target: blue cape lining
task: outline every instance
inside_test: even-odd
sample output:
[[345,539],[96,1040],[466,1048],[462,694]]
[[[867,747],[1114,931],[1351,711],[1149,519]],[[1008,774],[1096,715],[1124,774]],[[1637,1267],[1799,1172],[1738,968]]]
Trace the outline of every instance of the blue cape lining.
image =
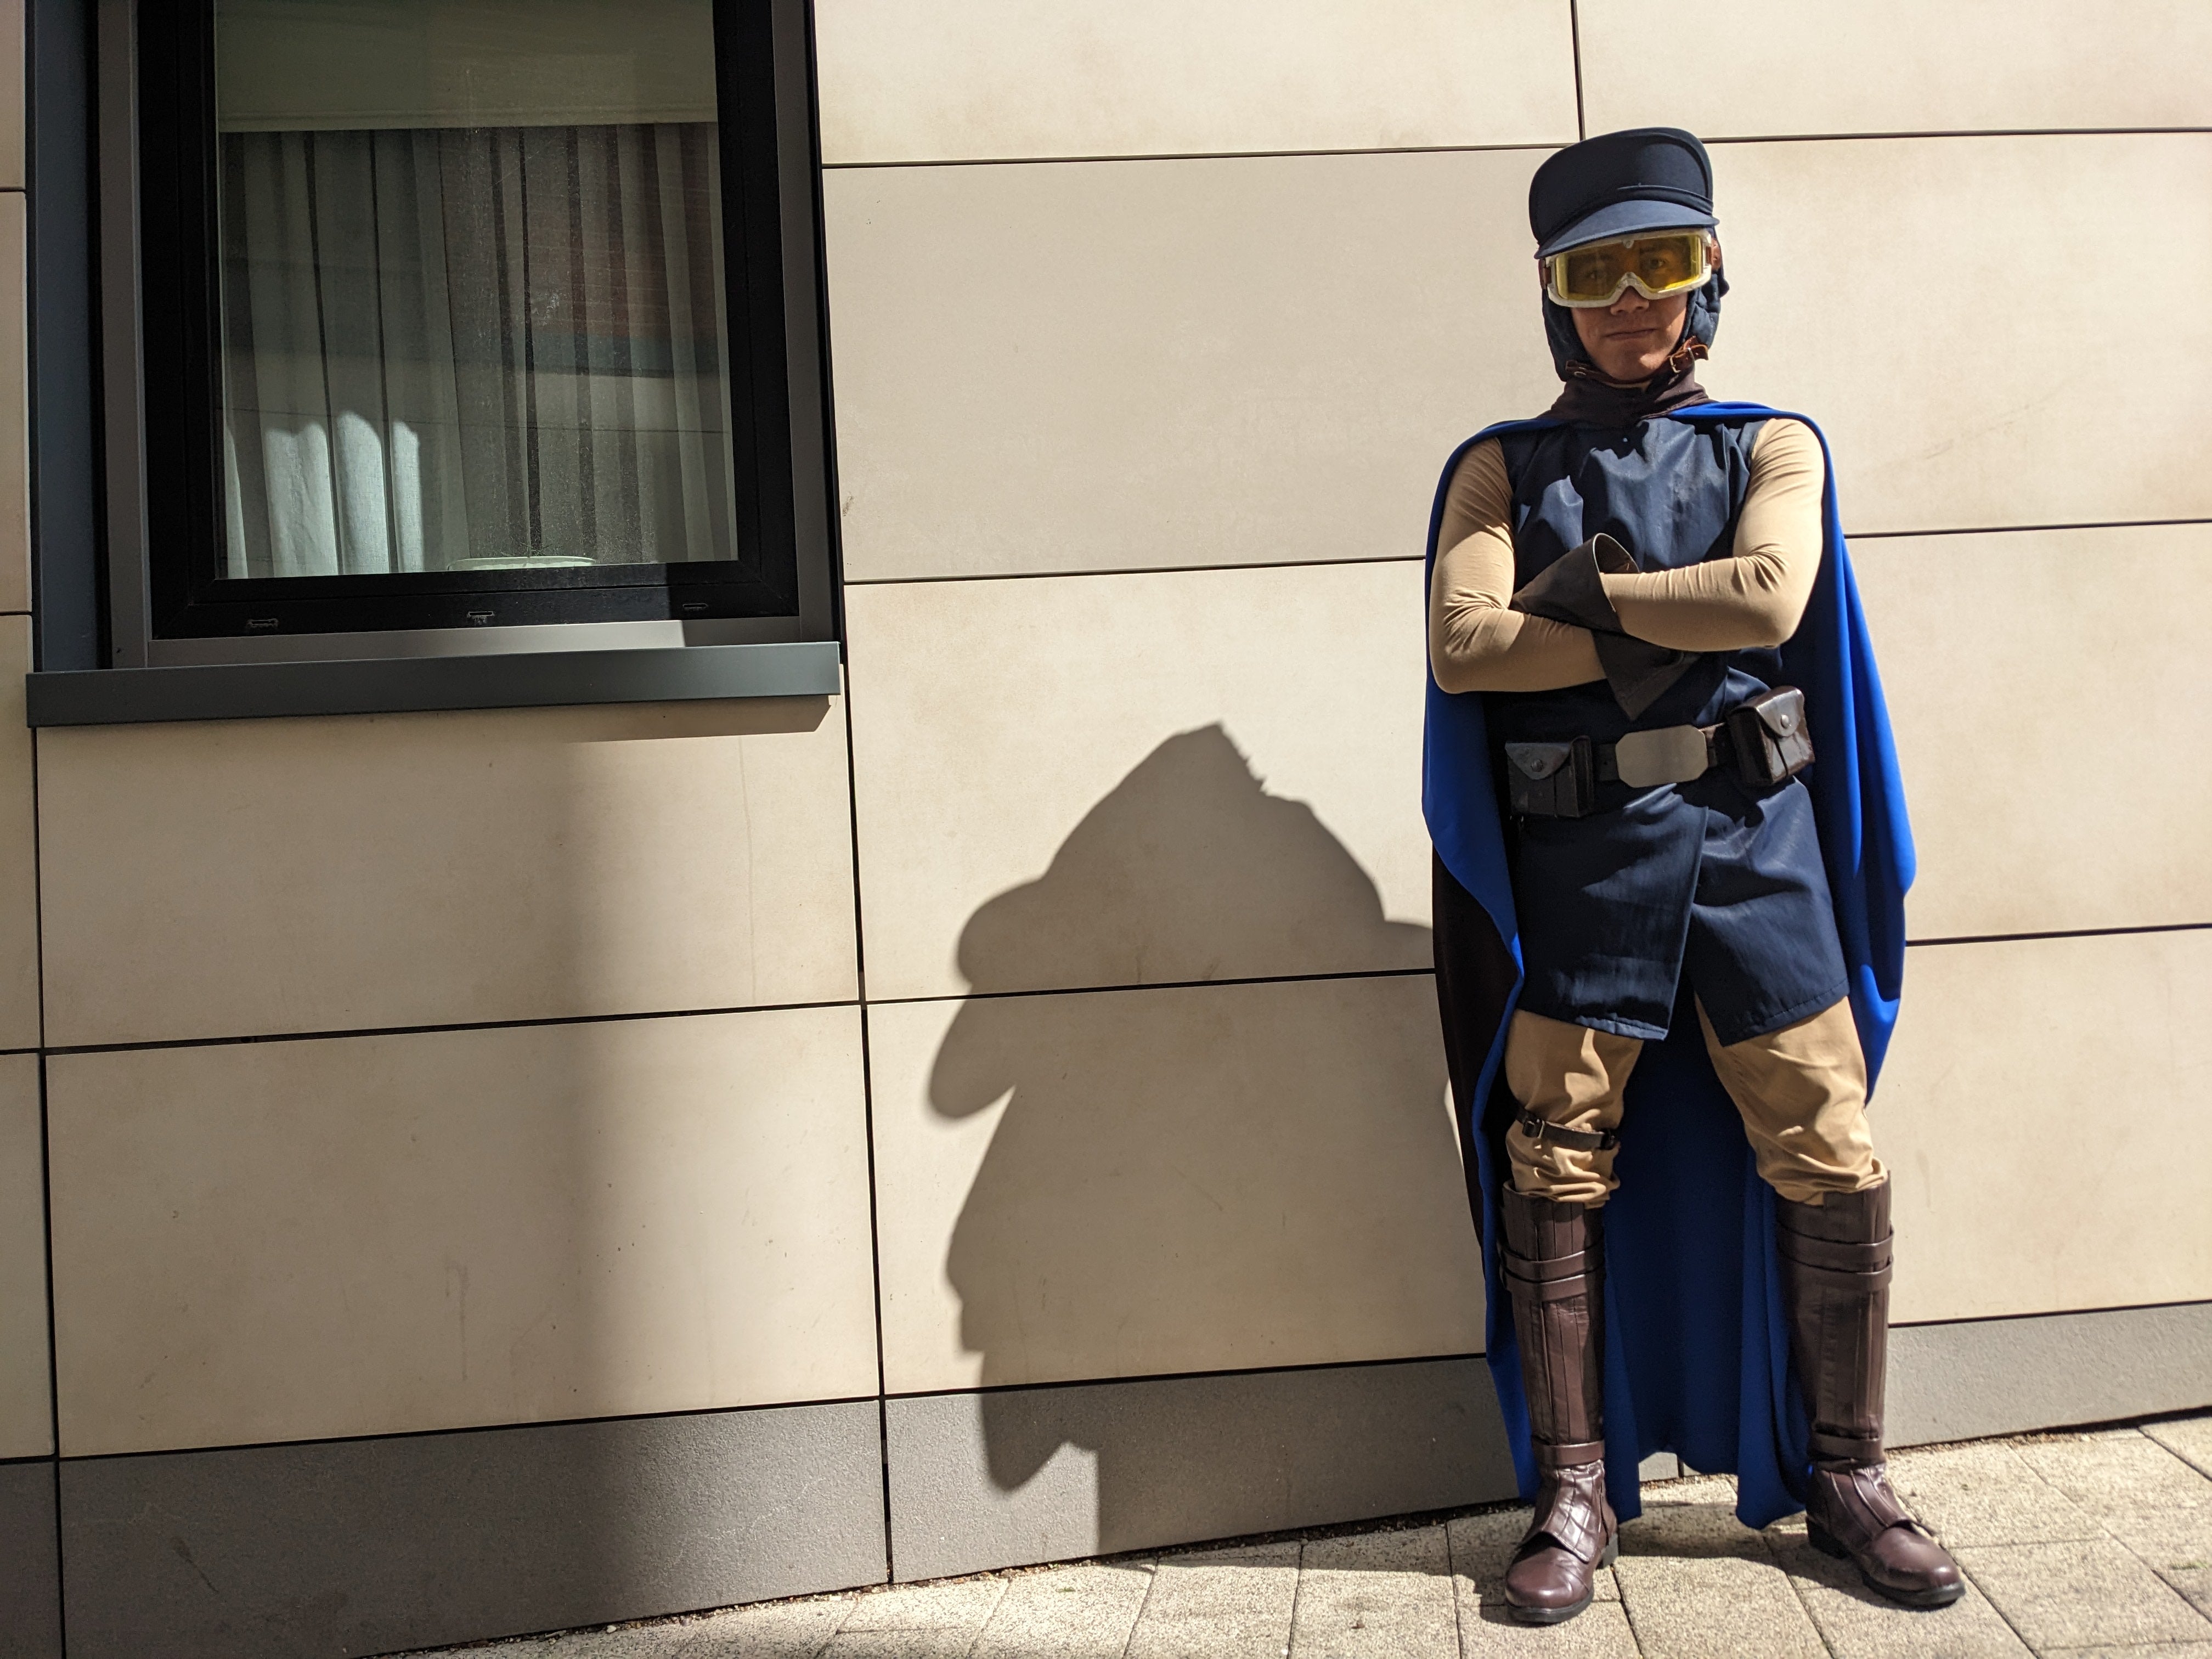
[[[1677,1018],[1668,1039],[1647,1045],[1629,1086],[1617,1164],[1621,1188],[1607,1205],[1606,1398],[1607,1486],[1622,1519],[1641,1513],[1636,1470],[1645,1455],[1669,1449],[1696,1470],[1738,1475],[1738,1517],[1756,1528],[1799,1510],[1808,1463],[1804,1409],[1788,1367],[1788,1332],[1773,1243],[1773,1194],[1758,1176],[1737,1112],[1717,1079],[1693,1020]],[[1802,422],[1821,442],[1825,469],[1822,565],[1799,629],[1781,651],[1787,680],[1804,689],[1817,760],[1802,776],[1812,797],[1870,1087],[1884,1059],[1899,1006],[1905,938],[1903,901],[1915,871],[1911,838],[1889,721],[1842,528],[1826,438],[1808,417],[1748,403],[1702,403],[1656,416],[1687,422],[1787,418]],[[1524,1498],[1534,1496],[1535,1476],[1513,1325],[1498,1282],[1497,1191],[1505,1174],[1500,1128],[1490,1109],[1522,964],[1481,694],[1445,694],[1428,678],[1423,763],[1423,812],[1443,865],[1488,914],[1515,963],[1516,976],[1470,1100],[1455,1103],[1464,1141],[1480,1171],[1488,1357]],[[1545,417],[1492,425],[1458,446],[1445,465],[1431,514],[1425,570],[1431,578],[1446,493],[1461,457],[1479,441],[1564,423]]]

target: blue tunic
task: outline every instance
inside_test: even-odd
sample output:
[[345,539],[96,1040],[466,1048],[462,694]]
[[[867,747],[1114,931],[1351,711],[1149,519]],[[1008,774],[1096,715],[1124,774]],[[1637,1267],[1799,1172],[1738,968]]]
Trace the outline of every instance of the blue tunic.
[[[1757,1527],[1796,1510],[1808,1465],[1802,1405],[1790,1376],[1770,1190],[1759,1178],[1737,1114],[1715,1076],[1692,1022],[1669,1019],[1670,1036],[1649,1047],[1632,1077],[1616,1165],[1622,1188],[1607,1206],[1606,1423],[1608,1489],[1620,1515],[1639,1513],[1636,1467],[1650,1453],[1672,1449],[1699,1470],[1738,1474],[1738,1516]],[[1781,680],[1803,689],[1817,760],[1798,781],[1819,844],[1834,931],[1870,1079],[1878,1074],[1898,1008],[1904,950],[1903,898],[1913,871],[1911,837],[1883,700],[1842,533],[1831,471],[1823,500],[1824,548],[1819,576],[1797,634],[1777,653]],[[1496,792],[1490,706],[1504,699],[1443,693],[1430,679],[1425,732],[1423,805],[1441,866],[1487,917],[1514,965],[1527,960]],[[1486,1258],[1487,1355],[1526,1496],[1535,1484],[1516,1336],[1498,1273],[1497,1193],[1506,1170],[1502,1137],[1513,1107],[1498,1081],[1506,1024],[1522,987],[1508,975],[1456,1095]],[[1683,407],[1644,424],[1643,442],[1698,441],[1729,466],[1740,466],[1753,424],[1778,412],[1759,405],[1711,404]],[[1512,442],[1572,429],[1542,420],[1487,428],[1448,460],[1431,519],[1428,554],[1431,573],[1446,486],[1465,449],[1489,436]],[[1611,499],[1583,477],[1582,512]],[[1711,529],[1708,551],[1733,536],[1733,519]],[[1561,520],[1531,533],[1565,535]],[[1676,545],[1694,549],[1693,523]]]
[[[1581,819],[1526,819],[1508,842],[1526,976],[1518,1006],[1553,1018],[1644,1040],[1668,1036],[1684,974],[1724,1043],[1765,1034],[1837,1003],[1849,988],[1809,798],[1796,778],[1754,791],[1718,769],[1691,783],[1638,791],[1617,782],[1600,785],[1596,812]],[[1764,417],[1704,421],[1650,420],[1624,430],[1561,424],[1509,433],[1500,441],[1512,493],[1516,589],[1586,538],[1604,532],[1627,545],[1647,571],[1729,556],[1749,481],[1749,453]],[[1716,723],[1730,709],[1782,682],[1779,653],[1770,649],[1705,653],[1658,701],[1632,721],[1601,681],[1537,693],[1491,695],[1487,701],[1498,741],[1616,740],[1631,730]]]

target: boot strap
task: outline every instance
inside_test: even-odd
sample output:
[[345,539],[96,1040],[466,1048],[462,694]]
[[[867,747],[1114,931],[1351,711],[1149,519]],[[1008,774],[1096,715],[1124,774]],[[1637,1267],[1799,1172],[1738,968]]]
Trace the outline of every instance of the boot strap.
[[1777,1228],[1775,1236],[1778,1252],[1793,1263],[1819,1270],[1856,1276],[1888,1275],[1892,1260],[1892,1241],[1887,1238],[1874,1243],[1845,1243],[1814,1237],[1784,1226]]
[[1549,1443],[1540,1440],[1531,1440],[1534,1461],[1539,1470],[1549,1472],[1602,1461],[1606,1443],[1601,1440],[1577,1443]]
[[1809,1453],[1814,1458],[1842,1461],[1854,1465],[1879,1464],[1883,1461],[1882,1438],[1878,1432],[1863,1436],[1828,1431],[1814,1426],[1808,1431],[1808,1443]]
[[1579,1273],[1565,1278],[1540,1280],[1524,1279],[1508,1273],[1506,1287],[1510,1296],[1516,1300],[1529,1304],[1547,1304],[1590,1297],[1597,1284],[1594,1274]]
[[1523,1108],[1517,1119],[1518,1127],[1540,1150],[1547,1143],[1581,1151],[1611,1151],[1619,1146],[1619,1135],[1613,1131],[1594,1132],[1577,1130],[1553,1124]]

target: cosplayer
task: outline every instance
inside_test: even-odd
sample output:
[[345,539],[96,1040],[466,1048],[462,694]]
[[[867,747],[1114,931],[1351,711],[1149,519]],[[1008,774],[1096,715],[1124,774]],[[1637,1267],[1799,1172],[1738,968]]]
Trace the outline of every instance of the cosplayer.
[[1424,803],[1435,847],[1438,994],[1490,1285],[1490,1361],[1534,1517],[1504,1585],[1516,1619],[1550,1624],[1579,1613],[1637,1500],[1638,1462],[1668,1449],[1701,1471],[1737,1473],[1739,1516],[1755,1527],[1803,1507],[1814,1545],[1855,1562],[1869,1587],[1910,1606],[1945,1606],[1964,1591],[1959,1570],[1889,1487],[1881,1439],[1891,1239],[1887,1172],[1873,1150],[1863,1108],[1895,1017],[1911,849],[1881,697],[1839,526],[1824,442],[1809,422],[1755,405],[1708,401],[1692,370],[1713,342],[1724,282],[1706,151],[1688,132],[1656,128],[1595,137],[1546,161],[1529,194],[1545,323],[1564,392],[1547,415],[1479,433],[1450,458],[1431,522]]

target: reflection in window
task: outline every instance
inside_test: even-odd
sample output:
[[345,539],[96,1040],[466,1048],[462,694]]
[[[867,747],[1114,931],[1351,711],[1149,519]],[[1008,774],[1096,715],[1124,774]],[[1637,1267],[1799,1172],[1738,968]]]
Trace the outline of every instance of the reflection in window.
[[712,11],[707,0],[222,0],[216,15],[227,575],[293,577],[642,564],[735,558]]

